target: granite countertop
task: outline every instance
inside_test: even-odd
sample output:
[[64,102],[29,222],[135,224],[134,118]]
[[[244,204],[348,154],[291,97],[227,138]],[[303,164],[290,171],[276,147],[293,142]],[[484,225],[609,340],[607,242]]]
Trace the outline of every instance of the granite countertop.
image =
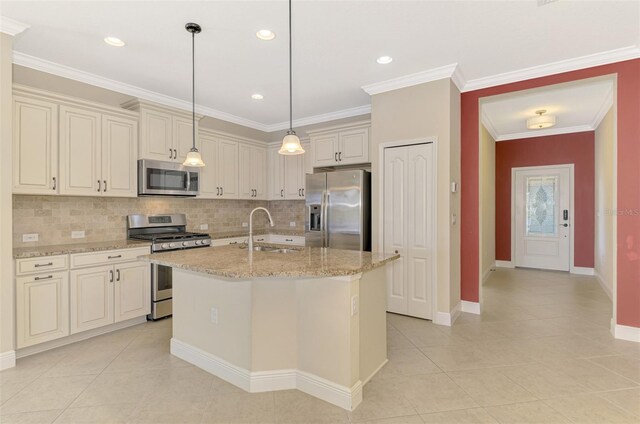
[[280,253],[255,251],[250,255],[246,248],[242,249],[237,246],[222,246],[157,253],[150,255],[141,256],[139,259],[162,265],[218,276],[231,278],[282,277],[325,277],[353,275],[379,267],[390,261],[398,259],[399,255],[391,255],[347,250],[315,248],[308,247],[295,249],[289,248],[297,251],[292,253]]
[[[304,231],[299,230],[285,229],[279,229],[270,228],[266,229],[254,230],[253,233],[254,236],[272,234],[272,235],[295,236],[300,236],[304,237],[305,235]],[[242,230],[224,231],[219,231],[209,232],[211,239],[219,239],[241,237],[248,237],[248,228]]]
[[22,247],[13,249],[13,255],[14,259],[28,258],[46,256],[69,254],[82,253],[118,249],[142,247],[152,246],[148,241],[121,239],[116,240],[97,242],[87,242],[70,244],[48,245],[44,246]]

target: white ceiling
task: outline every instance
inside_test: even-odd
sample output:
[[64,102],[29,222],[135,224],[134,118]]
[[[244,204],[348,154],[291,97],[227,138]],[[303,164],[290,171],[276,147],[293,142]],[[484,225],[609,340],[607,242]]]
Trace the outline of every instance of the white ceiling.
[[[457,63],[467,82],[495,75],[640,44],[640,1],[558,1],[539,7],[536,0],[514,1],[293,1],[294,88],[294,118],[301,124],[329,118],[367,113],[370,101],[362,86]],[[35,67],[56,68],[40,59],[66,66],[66,75],[77,73],[87,80],[111,79],[112,86],[122,83],[150,94],[157,93],[175,100],[190,101],[190,35],[183,29],[186,22],[195,21],[204,28],[196,39],[197,103],[206,111],[220,111],[219,117],[259,129],[271,131],[285,127],[288,116],[287,44],[287,1],[75,1],[10,1],[2,0],[0,14],[31,25],[15,40],[16,62]],[[273,29],[278,36],[271,42],[260,41],[254,35],[257,29]],[[101,40],[107,35],[117,36],[128,43],[125,48],[112,48]],[[380,55],[391,55],[394,59],[390,65],[378,65],[375,60]],[[264,95],[264,101],[253,101],[250,96],[257,92]]]
[[[485,98],[481,105],[481,115],[482,123],[496,141],[516,139],[538,136],[595,130],[613,103],[613,80],[600,80],[599,81],[562,84],[538,89],[528,90]],[[526,128],[526,119],[536,116],[535,112],[542,109],[546,110],[548,115],[556,115],[556,126],[539,130]]]

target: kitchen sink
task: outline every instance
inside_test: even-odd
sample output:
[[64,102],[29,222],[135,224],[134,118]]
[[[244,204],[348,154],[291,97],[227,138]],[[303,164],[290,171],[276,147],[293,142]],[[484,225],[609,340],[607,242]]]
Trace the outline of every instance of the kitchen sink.
[[254,251],[258,251],[276,253],[284,253],[282,254],[291,253],[295,253],[300,251],[296,249],[279,248],[275,247],[263,246],[256,246],[255,248],[254,246]]

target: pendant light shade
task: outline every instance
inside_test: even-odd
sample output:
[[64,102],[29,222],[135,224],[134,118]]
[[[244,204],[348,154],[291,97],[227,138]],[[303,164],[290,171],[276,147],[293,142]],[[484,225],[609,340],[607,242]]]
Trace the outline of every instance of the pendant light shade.
[[193,142],[192,146],[183,164],[184,166],[195,167],[203,167],[205,166],[200,153],[196,147],[196,131],[195,108],[195,34],[201,32],[201,27],[195,23],[186,23],[185,28],[192,36],[192,120]]
[[295,155],[304,154],[305,152],[300,143],[300,140],[293,129],[292,120],[292,27],[291,4],[291,0],[289,0],[289,81],[290,113],[290,126],[286,136],[283,139],[282,145],[279,151],[279,154],[286,155]]
[[535,112],[538,116],[531,118],[527,119],[527,129],[539,129],[548,128],[556,125],[556,117],[552,115],[544,115],[546,112],[546,110],[539,110]]

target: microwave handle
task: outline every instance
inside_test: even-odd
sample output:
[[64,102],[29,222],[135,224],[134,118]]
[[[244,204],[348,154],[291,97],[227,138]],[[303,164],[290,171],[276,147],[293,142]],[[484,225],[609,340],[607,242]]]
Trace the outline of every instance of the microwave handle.
[[190,191],[191,185],[191,172],[189,171],[187,171],[187,180],[186,191]]

